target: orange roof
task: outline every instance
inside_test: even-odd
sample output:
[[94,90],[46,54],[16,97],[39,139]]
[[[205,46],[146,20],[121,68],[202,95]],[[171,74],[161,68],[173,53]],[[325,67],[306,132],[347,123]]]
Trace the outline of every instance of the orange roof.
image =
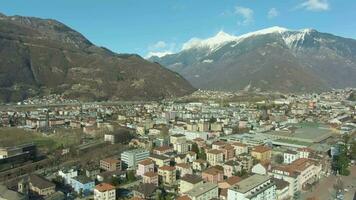
[[178,200],[191,200],[191,198],[186,195],[185,196],[181,196],[176,199]]
[[263,153],[271,150],[272,149],[266,146],[260,145],[262,146],[256,146],[253,150],[254,152]]
[[229,185],[233,185],[242,180],[240,177],[236,176],[233,176],[229,177],[226,181]]
[[191,166],[189,164],[185,163],[180,163],[175,165],[178,167],[183,168],[190,168]]
[[168,146],[160,146],[162,147],[158,147],[153,150],[155,151],[164,151],[172,149],[172,147]]
[[168,171],[174,171],[175,169],[175,167],[171,166],[163,166],[159,168],[159,170]]
[[149,177],[153,177],[157,176],[157,173],[156,173],[152,171],[148,172],[146,172],[143,176]]
[[212,150],[210,150],[206,153],[215,154],[220,154],[224,153],[220,150],[214,149]]
[[246,147],[247,145],[243,143],[239,142],[235,142],[231,144],[234,146]]
[[100,161],[102,161],[107,162],[105,163],[115,164],[121,162],[120,160],[112,158],[107,158]]
[[100,184],[95,186],[95,189],[101,192],[103,192],[113,190],[116,188],[110,184],[106,183],[102,183]]
[[146,166],[147,165],[149,165],[154,164],[152,160],[150,159],[146,159],[141,161],[138,163],[138,164]]
[[214,167],[211,167],[202,172],[203,173],[211,175],[214,175],[223,174],[223,171],[220,170]]

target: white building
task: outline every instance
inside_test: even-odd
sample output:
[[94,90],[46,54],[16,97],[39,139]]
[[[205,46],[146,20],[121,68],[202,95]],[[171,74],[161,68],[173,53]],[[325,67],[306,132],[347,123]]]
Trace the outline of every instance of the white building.
[[227,200],[276,200],[276,186],[273,182],[271,178],[268,176],[261,175],[255,174],[239,182],[232,187],[228,189],[228,191]]
[[94,191],[94,200],[116,200],[116,191],[115,187],[109,184],[105,183],[101,183],[101,184],[95,186]]
[[193,200],[218,199],[218,186],[217,184],[208,182],[208,183],[201,184],[193,188],[187,192],[185,194],[190,197],[191,200]]
[[149,151],[142,149],[132,149],[134,150],[123,151],[125,152],[121,153],[121,159],[124,166],[128,168],[132,168],[135,169],[137,166],[138,162],[139,162],[149,157]]
[[70,169],[66,169],[60,170],[58,171],[58,175],[64,179],[64,183],[67,184],[72,184],[70,183],[72,178],[74,178],[78,176],[78,170],[72,168]]

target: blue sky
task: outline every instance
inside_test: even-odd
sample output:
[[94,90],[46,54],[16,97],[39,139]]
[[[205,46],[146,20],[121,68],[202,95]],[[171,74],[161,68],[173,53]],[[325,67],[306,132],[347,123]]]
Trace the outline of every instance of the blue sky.
[[238,35],[272,26],[279,26],[291,29],[313,28],[323,32],[328,32],[337,35],[356,39],[356,0],[350,0],[0,0],[0,12],[9,15],[21,15],[55,19],[60,21],[80,32],[95,44],[106,47],[118,53],[137,53],[145,57],[151,52],[174,52],[180,50],[183,43],[194,37],[203,38],[212,37],[221,30],[231,34]]

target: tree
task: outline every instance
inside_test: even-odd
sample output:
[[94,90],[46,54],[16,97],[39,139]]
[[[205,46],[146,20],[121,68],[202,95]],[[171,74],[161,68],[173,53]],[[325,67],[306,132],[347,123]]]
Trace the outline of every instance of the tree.
[[195,143],[193,143],[192,146],[192,151],[196,153],[198,156],[199,152],[199,148],[197,144]]
[[283,155],[279,154],[275,156],[275,162],[279,164],[282,164],[284,160],[284,159]]
[[201,159],[206,160],[206,156],[207,157],[204,149],[202,147],[199,151],[199,154],[197,155],[198,159]]
[[136,180],[136,179],[135,175],[134,170],[128,170],[127,173],[127,177],[126,178],[128,182],[132,182]]
[[353,141],[350,148],[350,156],[352,160],[356,160],[356,141]]
[[345,144],[341,144],[339,147],[340,151],[339,155],[334,156],[332,167],[334,168],[332,169],[336,171],[341,175],[347,176],[351,173],[350,172],[348,169],[350,163],[350,159],[348,156],[348,152],[347,143]]

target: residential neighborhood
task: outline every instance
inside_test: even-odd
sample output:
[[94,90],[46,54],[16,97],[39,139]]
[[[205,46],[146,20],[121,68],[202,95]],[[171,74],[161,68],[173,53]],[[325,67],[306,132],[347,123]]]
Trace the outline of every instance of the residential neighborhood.
[[[356,102],[348,100],[349,90],[336,90],[319,94],[279,95],[279,98],[259,101],[238,101],[206,100],[186,102],[182,100],[166,100],[158,102],[92,103],[72,103],[64,105],[52,104],[53,97],[47,107],[21,104],[5,107],[1,112],[0,124],[3,130],[9,132],[16,130],[36,138],[43,143],[35,142],[12,141],[2,145],[0,151],[0,199],[14,200],[21,199],[84,199],[105,200],[128,199],[136,200],[151,199],[160,199],[196,200],[209,199],[234,200],[238,199],[267,200],[308,199],[312,200],[339,199],[353,199],[356,191],[356,136]],[[218,95],[209,99],[219,99],[222,95],[208,91],[198,91],[191,96],[203,98],[207,95]],[[78,135],[77,139],[58,139],[58,135],[65,134],[64,138],[72,136],[66,134]],[[57,141],[46,144],[52,139]]]

